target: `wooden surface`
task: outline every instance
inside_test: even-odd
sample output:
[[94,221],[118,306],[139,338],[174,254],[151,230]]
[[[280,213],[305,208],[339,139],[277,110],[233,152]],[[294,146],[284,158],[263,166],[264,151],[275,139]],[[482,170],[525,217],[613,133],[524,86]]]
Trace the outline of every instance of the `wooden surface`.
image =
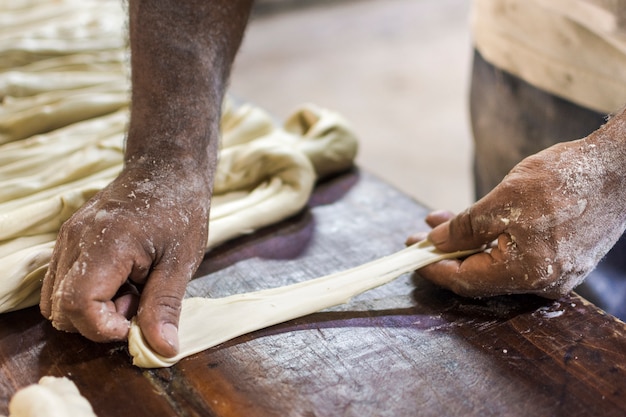
[[[478,300],[463,299],[429,284],[414,274],[359,296],[346,305],[249,334],[193,356],[168,369],[142,370],[132,366],[125,344],[94,344],[77,335],[57,332],[41,318],[36,308],[0,315],[0,414],[7,413],[8,400],[18,388],[34,383],[43,375],[66,376],[72,379],[100,417],[141,416],[303,416],[626,416],[626,325],[573,295],[554,302],[530,296],[500,297]],[[196,278],[189,286],[189,295],[217,296],[286,284],[348,268],[401,249],[407,233],[426,228],[422,220],[427,210],[374,177],[355,171],[319,185],[307,209],[292,219],[227,244],[208,254]]]

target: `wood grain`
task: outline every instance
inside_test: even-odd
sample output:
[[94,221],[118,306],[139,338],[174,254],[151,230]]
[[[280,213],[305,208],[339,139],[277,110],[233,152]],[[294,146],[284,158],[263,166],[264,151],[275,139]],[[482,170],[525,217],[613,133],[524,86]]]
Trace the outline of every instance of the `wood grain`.
[[[555,302],[531,296],[497,297],[479,300],[465,299],[431,285],[416,274],[409,275],[357,297],[348,304],[248,334],[188,358],[169,369],[143,370],[133,367],[124,344],[94,344],[77,335],[57,332],[33,308],[0,316],[0,413],[7,413],[8,400],[16,389],[37,381],[42,375],[69,376],[92,404],[98,416],[330,416],[596,416],[626,416],[626,325],[573,294]],[[294,218],[223,245],[207,255],[195,279],[188,287],[188,296],[218,296],[287,284],[345,269],[399,250],[409,232],[427,229],[423,222],[427,209],[371,175],[355,170],[319,185],[307,209]]]

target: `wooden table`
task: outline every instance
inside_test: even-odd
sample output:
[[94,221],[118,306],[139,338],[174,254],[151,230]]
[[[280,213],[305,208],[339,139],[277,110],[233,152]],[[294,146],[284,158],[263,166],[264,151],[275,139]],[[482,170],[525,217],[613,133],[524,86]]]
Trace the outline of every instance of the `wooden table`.
[[[246,335],[184,360],[170,369],[142,370],[132,366],[125,344],[94,344],[77,335],[57,332],[33,308],[0,316],[0,414],[7,413],[8,399],[18,388],[36,382],[42,375],[69,376],[91,403],[98,416],[242,416],[249,417],[378,416],[626,416],[626,325],[575,295],[552,301],[530,296],[498,297],[479,300],[464,299],[431,285],[415,275],[407,276],[355,298],[351,303]],[[290,220],[229,243],[208,254],[188,292],[192,295],[217,296],[286,284],[341,270],[399,250],[408,232],[427,229],[423,222],[427,209],[369,174],[354,171],[319,185],[306,210]]]

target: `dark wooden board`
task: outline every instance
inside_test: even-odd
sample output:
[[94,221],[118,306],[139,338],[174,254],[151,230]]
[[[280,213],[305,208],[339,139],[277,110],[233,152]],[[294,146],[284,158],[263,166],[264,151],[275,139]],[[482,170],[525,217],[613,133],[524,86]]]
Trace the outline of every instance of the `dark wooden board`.
[[[19,388],[35,382],[43,375],[69,376],[91,403],[98,416],[426,416],[626,416],[626,325],[573,294],[555,302],[531,296],[496,297],[478,300],[465,299],[431,285],[416,274],[408,274],[393,282],[356,297],[348,304],[248,334],[188,358],[169,369],[143,370],[133,367],[124,344],[94,344],[77,335],[57,332],[41,317],[36,308],[0,315],[0,414],[7,412],[9,398]],[[401,249],[406,235],[417,230],[426,230],[423,219],[428,209],[372,176],[356,170],[319,185],[306,210],[291,219],[226,244],[208,253],[187,295],[218,296],[287,284],[346,269]]]

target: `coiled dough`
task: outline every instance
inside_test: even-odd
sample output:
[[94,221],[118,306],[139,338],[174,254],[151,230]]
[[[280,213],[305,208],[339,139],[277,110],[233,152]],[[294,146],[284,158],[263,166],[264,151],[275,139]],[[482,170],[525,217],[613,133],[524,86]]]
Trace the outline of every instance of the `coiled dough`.
[[[0,268],[7,272],[0,281],[0,313],[38,304],[40,287],[60,225],[90,198],[114,179],[123,167],[123,152],[129,105],[129,91],[124,9],[120,2],[109,0],[0,0],[0,105]],[[317,179],[348,168],[353,164],[358,142],[348,123],[337,113],[308,103],[299,107],[281,124],[259,107],[227,98],[223,104],[221,120],[221,144],[210,217],[207,250],[228,240],[292,216],[305,206]]]

